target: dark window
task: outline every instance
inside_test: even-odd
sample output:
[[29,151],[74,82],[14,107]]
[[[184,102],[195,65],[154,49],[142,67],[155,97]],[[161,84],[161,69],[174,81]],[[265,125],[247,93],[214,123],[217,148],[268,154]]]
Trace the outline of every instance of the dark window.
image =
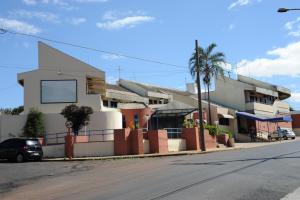
[[122,115],[122,127],[125,128],[126,128],[126,119],[124,115]]
[[219,118],[219,125],[229,126],[229,119],[227,118]]
[[139,118],[137,114],[135,114],[134,117],[134,124],[135,128],[139,128]]
[[103,100],[103,106],[108,107],[108,101],[107,100]]
[[111,101],[111,106],[109,107],[113,108],[117,108],[117,102],[113,101]]

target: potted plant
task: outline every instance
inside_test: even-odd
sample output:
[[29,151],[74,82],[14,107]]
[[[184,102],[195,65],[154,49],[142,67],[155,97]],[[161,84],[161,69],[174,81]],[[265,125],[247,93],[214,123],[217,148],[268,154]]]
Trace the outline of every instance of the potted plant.
[[229,133],[227,133],[229,137],[228,141],[227,142],[227,146],[230,147],[234,147],[235,145],[235,141],[233,135],[233,133],[229,131],[227,132]]

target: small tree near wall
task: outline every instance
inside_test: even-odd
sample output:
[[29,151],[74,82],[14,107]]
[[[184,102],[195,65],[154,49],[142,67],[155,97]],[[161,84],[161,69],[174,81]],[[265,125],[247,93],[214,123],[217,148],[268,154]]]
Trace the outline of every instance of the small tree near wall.
[[37,110],[38,109],[31,108],[28,114],[27,119],[27,120],[24,127],[23,128],[23,135],[27,137],[34,137],[34,138],[38,137],[42,137],[44,134],[45,129],[44,127],[43,118],[43,113]]
[[72,128],[75,135],[78,135],[79,130],[84,126],[85,122],[90,120],[90,116],[93,112],[92,108],[87,106],[83,106],[79,107],[77,105],[73,104],[72,104],[68,106],[67,106],[62,110],[61,115],[63,115],[67,120],[72,122],[73,126]]

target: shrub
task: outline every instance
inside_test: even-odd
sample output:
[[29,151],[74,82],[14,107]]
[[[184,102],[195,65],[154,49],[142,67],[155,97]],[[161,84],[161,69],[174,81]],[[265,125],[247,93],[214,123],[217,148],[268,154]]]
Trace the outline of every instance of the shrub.
[[90,120],[90,116],[93,112],[92,108],[87,106],[83,106],[79,107],[77,105],[73,104],[72,104],[68,106],[67,106],[61,111],[61,115],[63,115],[67,120],[72,122],[73,125],[72,128],[75,135],[78,135],[79,130],[84,126],[85,122]]
[[216,136],[217,135],[219,130],[218,131],[218,127],[214,125],[205,125],[204,128],[209,130],[209,134],[213,136]]
[[34,138],[38,137],[42,137],[44,134],[44,130],[45,130],[43,122],[43,113],[37,110],[38,109],[31,108],[28,114],[26,122],[24,127],[23,128],[23,135],[27,137],[34,137]]

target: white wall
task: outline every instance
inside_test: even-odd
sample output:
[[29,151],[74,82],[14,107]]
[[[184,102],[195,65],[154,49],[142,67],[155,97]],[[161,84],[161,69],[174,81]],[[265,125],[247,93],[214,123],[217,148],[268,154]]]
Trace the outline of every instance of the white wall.
[[24,114],[28,113],[29,109],[33,107],[37,108],[44,113],[60,113],[61,111],[68,103],[41,104],[41,89],[40,84],[41,80],[64,80],[77,79],[77,105],[83,105],[92,107],[94,111],[100,111],[101,107],[101,98],[100,94],[95,95],[87,94],[86,83],[86,77],[91,76],[96,77],[104,81],[105,79],[105,74],[104,72],[89,65],[73,57],[66,54],[43,43],[39,41],[38,46],[39,69],[35,70],[18,74],[18,81],[23,82],[24,92]]
[[112,141],[108,141],[104,142],[98,142],[80,143],[75,143],[74,146],[74,157],[78,157],[101,156],[110,156],[114,155],[114,142]]
[[186,149],[186,140],[184,139],[168,139],[168,151],[170,152],[185,151]]
[[61,145],[53,145],[45,146],[41,147],[43,148],[44,158],[61,158],[65,157],[65,145],[63,144],[59,144]]
[[[122,113],[113,111],[109,111],[107,112],[96,112],[92,114],[90,119],[90,123],[87,128],[87,130],[91,130],[114,129],[118,129],[122,128]],[[0,115],[0,141],[9,138],[11,134],[18,136],[21,136],[23,128],[27,118],[27,115],[12,116],[10,115]],[[44,114],[44,120],[45,130],[47,134],[56,133],[66,132],[65,122],[65,118],[59,114]],[[113,140],[112,135],[106,137],[107,140]]]
[[144,138],[143,142],[144,148],[144,154],[149,154],[150,152],[149,140],[145,140]]

